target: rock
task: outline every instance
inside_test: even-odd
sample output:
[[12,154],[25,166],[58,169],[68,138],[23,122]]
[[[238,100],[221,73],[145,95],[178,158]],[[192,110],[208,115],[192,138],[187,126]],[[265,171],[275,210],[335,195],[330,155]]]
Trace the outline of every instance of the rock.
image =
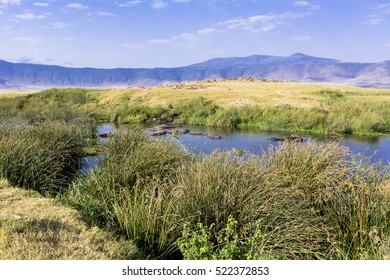
[[114,133],[108,132],[109,133],[104,133],[97,135],[102,138],[107,138],[115,136],[114,135]]
[[184,134],[186,134],[190,132],[188,129],[174,129],[176,130],[171,130],[172,136],[176,137],[177,136]]
[[165,130],[159,130],[155,131],[152,135],[153,136],[161,136],[166,134],[168,132]]
[[305,140],[305,139],[298,135],[289,135],[291,136],[286,136],[282,138],[273,137],[268,140],[272,141],[280,141],[297,142],[304,142]]
[[207,136],[207,134],[202,132],[192,131],[190,131],[189,134],[192,135],[203,136]]
[[220,135],[216,134],[207,134],[206,136],[209,138],[217,140],[218,139],[222,139],[222,137]]

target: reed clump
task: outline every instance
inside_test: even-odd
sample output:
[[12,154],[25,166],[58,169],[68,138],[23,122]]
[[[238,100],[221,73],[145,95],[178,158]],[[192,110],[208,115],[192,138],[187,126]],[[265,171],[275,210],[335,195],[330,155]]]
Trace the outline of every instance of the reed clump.
[[[94,220],[119,232],[136,241],[138,246],[156,258],[193,258],[278,259],[384,259],[389,251],[390,230],[389,223],[390,212],[389,204],[387,172],[383,167],[371,163],[366,159],[350,155],[348,150],[337,143],[321,144],[311,141],[304,143],[285,143],[277,147],[272,147],[260,157],[250,156],[246,160],[229,152],[216,151],[210,155],[188,155],[172,142],[153,139],[139,132],[120,132],[106,147],[102,165],[74,184],[67,195],[67,200]],[[210,252],[197,255],[193,252]]]
[[88,124],[87,128],[80,126],[58,121],[50,121],[35,126],[27,125],[16,126],[6,135],[0,138],[0,177],[5,178],[14,186],[18,186],[39,191],[43,193],[56,193],[67,187],[69,180],[78,171],[78,159],[82,152],[85,137],[92,135]]

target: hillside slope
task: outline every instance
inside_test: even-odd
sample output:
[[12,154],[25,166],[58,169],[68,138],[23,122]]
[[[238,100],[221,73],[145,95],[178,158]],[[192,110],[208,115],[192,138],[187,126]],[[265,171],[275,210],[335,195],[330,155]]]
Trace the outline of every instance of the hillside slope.
[[314,57],[298,53],[287,57],[259,55],[254,55],[246,57],[220,58],[212,59],[205,62],[177,68],[125,68],[107,69],[85,68],[72,68],[57,66],[8,62],[0,60],[0,89],[35,89],[55,87],[130,87],[153,86],[174,82],[191,81],[196,81],[208,79],[225,79],[245,76],[283,80],[292,80],[302,82],[315,82],[334,83],[367,87],[390,88],[390,61],[378,63],[367,63],[341,62],[333,59]]

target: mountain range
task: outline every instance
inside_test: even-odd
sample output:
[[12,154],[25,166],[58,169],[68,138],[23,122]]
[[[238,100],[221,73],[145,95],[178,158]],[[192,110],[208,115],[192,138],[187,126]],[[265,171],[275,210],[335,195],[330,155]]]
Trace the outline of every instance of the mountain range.
[[287,57],[263,55],[255,55],[244,57],[216,58],[200,63],[182,67],[170,68],[121,68],[109,69],[87,68],[74,68],[50,65],[23,63],[14,63],[0,60],[0,89],[38,89],[56,87],[130,87],[153,86],[174,82],[193,81],[209,79],[219,79],[236,78],[244,76],[259,78],[305,82],[314,82],[344,84],[362,87],[385,88],[390,88],[390,61],[375,63],[344,62],[328,58],[315,57],[299,53]]

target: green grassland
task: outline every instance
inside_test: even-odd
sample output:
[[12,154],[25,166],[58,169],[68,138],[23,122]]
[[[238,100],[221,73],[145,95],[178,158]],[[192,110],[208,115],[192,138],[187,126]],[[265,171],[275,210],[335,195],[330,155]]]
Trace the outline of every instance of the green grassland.
[[361,88],[337,85],[287,82],[247,78],[225,80],[209,80],[197,82],[176,83],[152,88],[104,89],[52,89],[16,98],[2,98],[1,106],[8,107],[0,115],[21,116],[41,114],[54,108],[62,110],[66,108],[85,113],[99,121],[109,121],[117,123],[135,123],[146,124],[167,122],[218,127],[255,127],[268,131],[303,132],[321,134],[350,134],[369,135],[390,133],[390,119],[386,116],[390,115],[390,90]]
[[[299,131],[334,134],[390,134],[390,91],[321,84],[310,84],[242,78],[223,81],[208,81],[173,84],[152,88],[124,89],[52,89],[20,96],[7,96],[0,99],[0,259],[128,259],[135,258],[172,259],[390,259],[390,181],[388,167],[374,163],[358,155],[351,155],[347,149],[337,143],[322,144],[311,141],[300,143],[287,143],[269,148],[262,156],[249,156],[245,159],[233,151],[216,151],[210,155],[198,155],[185,151],[174,141],[149,137],[139,129],[121,130],[104,145],[97,145],[96,123],[100,121],[146,124],[167,122],[215,126],[251,126],[274,131]],[[102,163],[86,175],[78,173],[77,159],[91,149],[103,155]]]

